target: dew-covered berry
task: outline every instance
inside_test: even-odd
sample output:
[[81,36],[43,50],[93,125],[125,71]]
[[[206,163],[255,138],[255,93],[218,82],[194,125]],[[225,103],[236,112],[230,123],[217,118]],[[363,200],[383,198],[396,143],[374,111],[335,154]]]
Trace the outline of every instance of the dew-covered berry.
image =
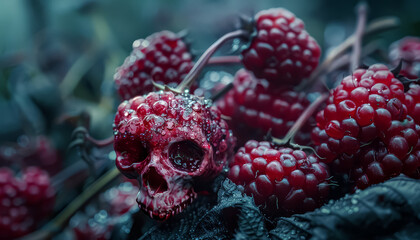
[[143,95],[154,90],[153,82],[163,85],[167,85],[171,87],[176,87],[183,79],[193,66],[192,57],[185,42],[176,34],[169,31],[161,31],[153,34],[145,39],[136,40],[133,44],[133,49],[130,55],[126,59],[123,65],[118,68],[114,78],[118,91],[122,99],[129,99],[139,95]]

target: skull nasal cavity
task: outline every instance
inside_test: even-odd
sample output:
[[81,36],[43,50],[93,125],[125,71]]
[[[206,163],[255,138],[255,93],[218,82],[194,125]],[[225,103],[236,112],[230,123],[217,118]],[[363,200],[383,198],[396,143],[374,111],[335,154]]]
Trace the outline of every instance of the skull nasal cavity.
[[151,167],[143,176],[143,183],[154,193],[160,193],[164,192],[168,190],[168,188],[167,184],[165,180],[157,171],[154,167]]

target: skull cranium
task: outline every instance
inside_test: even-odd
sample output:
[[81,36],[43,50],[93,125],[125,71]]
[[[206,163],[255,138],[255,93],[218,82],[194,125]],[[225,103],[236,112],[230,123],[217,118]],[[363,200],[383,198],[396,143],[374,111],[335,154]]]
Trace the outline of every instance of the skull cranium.
[[175,95],[171,92],[154,92],[142,97],[137,97],[123,103],[119,106],[115,121],[114,131],[115,135],[115,142],[114,146],[117,156],[116,163],[121,172],[131,178],[137,178],[140,184],[140,190],[137,201],[142,210],[155,219],[164,220],[180,212],[196,198],[197,194],[194,190],[194,185],[201,182],[207,182],[220,173],[232,151],[234,140],[225,121],[220,118],[220,112],[211,106],[210,102],[189,94]]

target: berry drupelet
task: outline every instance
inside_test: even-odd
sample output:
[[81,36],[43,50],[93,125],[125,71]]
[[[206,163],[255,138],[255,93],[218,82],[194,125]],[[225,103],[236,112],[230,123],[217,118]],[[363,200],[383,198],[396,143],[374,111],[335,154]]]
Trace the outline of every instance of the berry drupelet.
[[320,58],[321,52],[320,48],[317,43],[304,29],[304,25],[303,21],[287,10],[282,8],[271,8],[273,9],[264,10],[257,13],[254,19],[255,23],[255,32],[252,37],[250,45],[242,53],[243,63],[246,68],[254,73],[256,77],[266,79],[271,82],[273,86],[290,85],[298,85],[302,80],[310,75],[317,66]]
[[118,91],[122,99],[129,99],[139,95],[146,94],[154,90],[153,81],[156,83],[173,87],[177,86],[183,79],[191,69],[193,65],[192,58],[185,42],[178,36],[174,33],[167,31],[155,33],[145,39],[136,40],[133,44],[133,50],[130,55],[126,59],[123,65],[118,68],[114,78]]

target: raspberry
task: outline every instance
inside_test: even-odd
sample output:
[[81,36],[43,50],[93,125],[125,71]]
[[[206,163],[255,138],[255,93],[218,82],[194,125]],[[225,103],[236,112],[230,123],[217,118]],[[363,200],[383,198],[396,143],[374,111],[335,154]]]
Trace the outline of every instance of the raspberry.
[[[267,80],[255,78],[251,73],[241,68],[236,74],[234,81],[234,88],[227,93],[223,99],[217,102],[217,105],[223,114],[231,118],[229,123],[235,135],[238,139],[238,145],[242,145],[249,139],[262,140],[264,136],[271,128],[271,134],[275,137],[280,138],[284,137],[293,124],[310,103],[306,98],[303,92],[296,92],[287,88],[277,89],[273,89]],[[301,144],[306,144],[310,141],[311,123],[309,122],[303,128],[300,134],[297,135],[295,141]]]
[[3,239],[13,239],[27,234],[34,230],[37,223],[41,221],[51,213],[54,203],[54,192],[51,186],[48,174],[40,169],[35,167],[30,167],[23,172],[22,179],[15,178],[14,174],[7,168],[0,168],[0,234]]
[[62,160],[58,150],[54,148],[50,140],[45,136],[40,136],[36,138],[35,143],[34,152],[28,156],[25,157],[24,160],[25,165],[30,166],[38,166],[49,173],[51,175],[57,174],[61,170],[62,166]]
[[400,73],[402,75],[414,79],[420,77],[420,38],[416,37],[406,37],[390,45],[389,57],[392,63],[397,66],[402,59],[404,62],[403,67]]
[[[366,69],[360,69],[343,79],[340,85],[333,90],[328,101],[328,105],[316,115],[317,126],[311,134],[318,154],[322,157],[324,162],[331,163],[331,171],[340,174],[348,174],[353,172],[350,177],[360,183],[360,176],[367,176],[371,178],[364,186],[386,180],[401,173],[409,175],[419,167],[416,155],[419,148],[419,127],[410,115],[414,105],[414,99],[410,105],[406,100],[407,96],[404,92],[404,88],[401,82],[390,72],[386,66],[377,63]],[[357,182],[357,186],[363,186]]]
[[173,87],[177,86],[191,69],[193,65],[192,57],[188,50],[187,46],[182,39],[172,32],[166,31],[155,33],[145,39],[138,40],[133,43],[133,50],[130,56],[127,57],[123,65],[118,68],[114,78],[118,91],[122,99],[129,99],[139,95],[143,95],[154,90],[152,82],[153,81],[159,84],[166,85]]
[[322,205],[328,196],[329,188],[327,180],[329,176],[328,168],[324,163],[320,163],[318,158],[313,155],[306,155],[306,153],[300,150],[294,150],[290,148],[284,148],[276,146],[268,142],[258,142],[254,140],[249,140],[244,147],[240,148],[236,154],[230,170],[228,178],[238,185],[243,185],[247,194],[254,197],[255,203],[260,206],[265,213],[271,216],[282,216],[311,211]]
[[416,123],[416,124],[420,124],[420,85],[414,84],[410,84],[409,89],[406,93],[405,97],[408,113],[412,116]]
[[62,160],[60,154],[58,150],[54,148],[50,140],[45,136],[41,136],[30,138],[25,135],[23,135],[18,138],[17,143],[10,146],[4,145],[0,147],[0,166],[11,166],[19,162],[23,167],[32,166],[37,166],[48,172],[51,175],[57,174],[61,170],[62,166]]
[[302,20],[294,16],[294,14],[283,8],[274,8],[261,11],[255,16],[255,21],[256,33],[249,47],[242,52],[243,62],[246,68],[254,73],[256,77],[266,79],[274,85],[298,85],[302,80],[310,75],[317,66],[321,52],[320,48],[317,43],[304,29],[304,24]]

